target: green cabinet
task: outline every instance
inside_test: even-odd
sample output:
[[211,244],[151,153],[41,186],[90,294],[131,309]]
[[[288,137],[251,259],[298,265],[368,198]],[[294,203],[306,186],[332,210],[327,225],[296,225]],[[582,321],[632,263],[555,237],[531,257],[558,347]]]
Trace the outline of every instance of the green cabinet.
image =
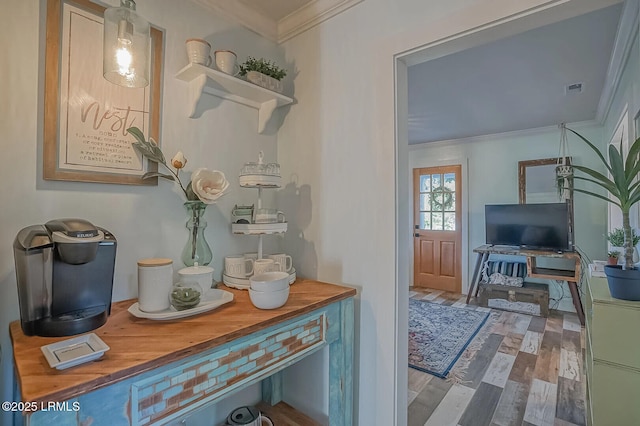
[[587,424],[597,426],[635,426],[640,425],[640,405],[637,398],[640,393],[640,302],[625,301],[612,298],[605,278],[589,277],[585,301],[586,331],[585,371],[587,382]]

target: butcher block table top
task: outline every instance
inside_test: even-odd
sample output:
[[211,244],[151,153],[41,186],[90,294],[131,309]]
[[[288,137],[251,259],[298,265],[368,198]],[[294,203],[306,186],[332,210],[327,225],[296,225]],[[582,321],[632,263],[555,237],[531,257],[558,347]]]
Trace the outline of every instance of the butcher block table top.
[[283,307],[272,310],[259,310],[252,305],[247,291],[219,287],[234,294],[233,301],[211,311],[191,317],[170,321],[157,321],[133,317],[127,310],[136,300],[129,300],[113,303],[111,314],[106,324],[92,332],[99,336],[110,348],[101,359],[64,370],[56,370],[49,366],[40,348],[45,345],[68,339],[74,336],[50,338],[24,335],[17,320],[10,324],[17,378],[20,385],[22,401],[27,402],[63,401],[133,376],[218,346],[355,295],[355,289],[311,280],[299,280],[291,286],[289,299]]

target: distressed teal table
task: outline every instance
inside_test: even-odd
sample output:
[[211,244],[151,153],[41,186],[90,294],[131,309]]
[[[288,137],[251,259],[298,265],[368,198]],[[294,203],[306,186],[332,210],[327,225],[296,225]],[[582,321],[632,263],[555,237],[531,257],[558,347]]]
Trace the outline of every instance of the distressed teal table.
[[251,304],[246,291],[232,290],[234,301],[211,312],[170,322],[134,318],[127,311],[133,300],[114,303],[108,323],[94,331],[111,348],[100,360],[61,371],[50,368],[40,350],[42,346],[65,338],[25,337],[17,321],[10,326],[17,380],[21,401],[28,406],[24,416],[25,423],[34,426],[93,425],[136,425],[161,424],[184,417],[194,410],[216,402],[228,395],[261,381],[263,400],[273,407],[272,415],[278,418],[278,406],[282,398],[282,370],[292,364],[324,347],[329,345],[329,416],[331,425],[351,425],[353,412],[352,395],[352,373],[354,330],[353,289],[309,280],[298,280],[291,288],[291,294],[285,306],[275,310],[259,310]]

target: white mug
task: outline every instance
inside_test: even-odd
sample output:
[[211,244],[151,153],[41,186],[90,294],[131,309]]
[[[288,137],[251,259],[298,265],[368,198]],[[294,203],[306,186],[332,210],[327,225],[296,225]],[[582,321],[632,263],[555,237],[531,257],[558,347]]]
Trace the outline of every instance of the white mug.
[[202,39],[193,38],[186,41],[186,46],[188,58],[190,63],[195,63],[204,65],[208,67],[211,65],[212,61],[210,54],[211,49],[211,45],[207,41]]
[[280,264],[276,262],[272,259],[259,259],[254,262],[254,266],[253,271],[255,276],[263,273],[268,272],[278,271],[280,267]]
[[191,266],[193,267],[188,267],[178,270],[178,274],[181,282],[195,282],[204,290],[211,289],[213,282],[213,275],[214,269],[210,267],[206,266]]
[[275,262],[279,264],[279,271],[284,272],[290,272],[293,266],[292,263],[292,257],[288,255],[283,253],[268,255],[267,258],[271,259]]
[[232,75],[237,75],[239,71],[239,67],[237,66],[236,61],[237,57],[235,53],[229,50],[216,50],[214,53],[215,58],[215,62],[217,69],[227,74]]
[[231,277],[244,279],[251,275],[254,271],[254,263],[253,259],[246,258],[242,255],[237,255],[233,256],[225,256],[225,274]]
[[244,256],[245,258],[249,258],[254,260],[254,261],[258,259],[258,253],[256,252],[253,252],[249,253],[245,253]]
[[286,219],[284,213],[276,209],[262,208],[255,208],[254,211],[254,224],[277,223],[282,223],[286,222]]

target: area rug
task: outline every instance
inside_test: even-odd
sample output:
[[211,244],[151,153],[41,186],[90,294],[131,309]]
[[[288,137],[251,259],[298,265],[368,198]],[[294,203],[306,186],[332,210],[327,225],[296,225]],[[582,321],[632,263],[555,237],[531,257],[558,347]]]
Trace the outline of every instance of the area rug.
[[490,314],[486,312],[438,304],[422,300],[409,299],[409,367],[428,373],[441,378],[446,378],[448,373],[466,348],[486,322]]

